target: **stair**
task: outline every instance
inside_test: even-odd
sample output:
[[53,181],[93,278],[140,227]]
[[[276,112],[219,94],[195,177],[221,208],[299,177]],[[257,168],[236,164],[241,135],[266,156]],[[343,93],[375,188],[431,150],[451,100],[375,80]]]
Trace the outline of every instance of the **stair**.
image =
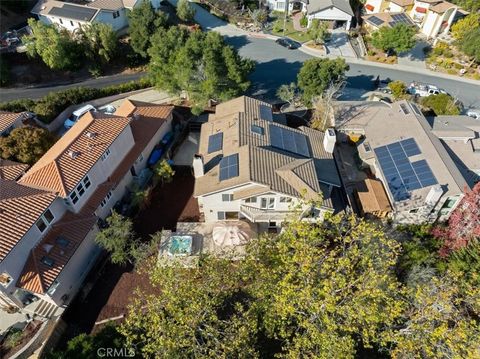
[[37,305],[29,310],[33,315],[39,316],[44,318],[49,319],[54,315],[59,307],[56,305],[52,303],[46,301],[42,299],[37,302]]

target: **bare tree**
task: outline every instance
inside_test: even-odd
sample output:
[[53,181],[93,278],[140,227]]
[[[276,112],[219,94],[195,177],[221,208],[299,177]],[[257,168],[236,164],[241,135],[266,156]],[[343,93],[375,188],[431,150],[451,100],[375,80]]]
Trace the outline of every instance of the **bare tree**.
[[331,83],[327,89],[320,95],[314,98],[312,102],[313,104],[313,110],[312,117],[309,124],[312,128],[322,131],[325,131],[327,128],[335,126],[335,112],[334,103],[337,98],[340,91],[345,85],[345,81],[335,83]]

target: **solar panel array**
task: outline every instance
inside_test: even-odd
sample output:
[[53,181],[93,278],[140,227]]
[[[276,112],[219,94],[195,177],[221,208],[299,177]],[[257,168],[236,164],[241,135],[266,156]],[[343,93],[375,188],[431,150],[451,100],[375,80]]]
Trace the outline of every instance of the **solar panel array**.
[[209,136],[208,149],[208,153],[212,153],[221,150],[223,147],[223,132],[222,132],[212,135]]
[[371,16],[366,20],[372,23],[376,26],[379,26],[383,24],[384,22],[383,20],[375,16]]
[[384,146],[379,147],[374,150],[387,183],[395,201],[401,201],[410,198],[410,191],[433,185],[438,183],[429,166],[425,160],[420,160],[412,163],[409,158],[422,153],[413,138],[407,139]]
[[391,15],[392,19],[391,23],[390,21],[389,23],[392,27],[399,23],[403,23],[409,25],[414,25],[413,21],[404,13],[399,13],[401,14],[397,14]]
[[63,7],[52,7],[48,13],[50,15],[52,15],[66,18],[71,19],[85,21],[90,21],[97,12],[97,9],[95,9],[67,4],[63,4]]
[[236,177],[239,175],[238,154],[234,154],[222,158],[219,165],[220,167],[219,176],[219,180],[221,181]]
[[300,133],[284,128],[274,125],[269,125],[270,137],[270,141],[272,146],[286,151],[301,155],[305,157],[310,157],[310,153],[307,141],[306,136]]

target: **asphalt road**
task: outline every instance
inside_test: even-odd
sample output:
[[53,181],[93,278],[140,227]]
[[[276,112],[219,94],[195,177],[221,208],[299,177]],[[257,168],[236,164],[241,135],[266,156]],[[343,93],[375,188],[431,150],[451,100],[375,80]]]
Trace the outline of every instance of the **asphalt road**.
[[[275,99],[276,89],[282,84],[295,81],[298,72],[303,62],[312,57],[299,50],[289,50],[280,46],[270,39],[259,38],[248,36],[242,31],[226,23],[210,14],[196,4],[196,20],[204,29],[217,31],[225,36],[228,43],[237,48],[242,56],[248,57],[258,62],[255,71],[251,76],[252,86],[248,93],[270,100]],[[374,89],[372,84],[378,75],[382,79],[400,80],[408,83],[414,81],[435,84],[460,100],[466,108],[480,107],[480,84],[473,84],[432,75],[418,71],[408,71],[391,68],[385,68],[367,64],[351,63],[348,73],[347,85],[341,99],[350,100],[360,99],[368,92]],[[72,84],[39,88],[5,89],[0,90],[0,101],[7,101],[20,98],[38,98],[51,91],[57,91],[76,86],[83,86],[102,87],[137,79],[144,74],[135,74],[131,75],[119,75],[89,80]],[[177,0],[169,0],[175,4]]]

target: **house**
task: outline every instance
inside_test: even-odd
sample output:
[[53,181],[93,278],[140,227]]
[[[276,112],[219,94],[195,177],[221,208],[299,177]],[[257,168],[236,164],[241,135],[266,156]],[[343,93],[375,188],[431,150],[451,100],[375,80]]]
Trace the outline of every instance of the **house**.
[[364,19],[370,28],[375,30],[383,26],[393,26],[397,20],[406,23],[412,22],[419,27],[421,33],[427,37],[434,39],[443,34],[448,33],[459,9],[456,5],[444,0],[367,0],[364,6],[366,13]]
[[28,117],[25,112],[20,113],[0,111],[0,136],[5,136],[9,134],[13,129],[19,127],[23,125],[24,121],[26,121]]
[[[214,222],[220,220],[245,219],[257,225],[259,231],[276,230],[281,227],[281,223],[294,214],[297,206],[303,217],[322,217],[325,212],[335,211],[336,195],[341,184],[332,153],[335,145],[336,138],[333,129],[325,133],[305,127],[294,129],[273,121],[271,105],[249,97],[243,96],[218,105],[215,114],[210,114],[207,122],[202,125],[199,144],[199,152],[192,161],[195,178],[194,196],[198,199],[200,211],[204,216],[206,222]],[[324,198],[314,209],[306,201],[319,200],[319,193]]]
[[470,187],[473,187],[480,179],[480,121],[463,115],[457,116],[437,116],[430,120],[432,133],[438,137],[445,148]]
[[[100,0],[86,1],[39,0],[30,12],[38,16],[39,20],[47,24],[55,24],[69,31],[73,32],[88,24],[95,22],[103,23],[111,25],[114,30],[118,31],[128,27],[128,20],[127,13],[142,2],[142,0]],[[158,10],[160,0],[150,0],[153,7]]]
[[318,19],[332,24],[331,28],[342,28],[348,31],[351,27],[351,24],[354,14],[352,9],[348,0],[309,0],[306,6],[306,13],[308,20],[308,25],[309,27],[313,19]]
[[[376,179],[381,180],[387,192],[389,201],[393,210],[393,220],[398,223],[415,223],[432,222],[436,220],[446,220],[459,202],[469,185],[442,144],[439,138],[432,132],[430,124],[415,104],[403,100],[389,105],[381,103],[351,103],[340,105],[341,109],[337,118],[337,130],[355,138],[362,136],[363,140],[357,142],[358,155],[365,166]],[[381,193],[380,189],[369,192]],[[377,202],[383,201],[380,194]],[[377,207],[389,208],[384,204]]]
[[308,26],[310,26],[311,20],[316,19],[331,23],[331,28],[342,28],[349,30],[351,26],[351,22],[354,15],[348,0],[304,0],[290,1],[288,2],[284,0],[268,0],[267,3],[271,10],[284,12],[287,2],[289,5],[289,11],[299,10],[303,12],[308,19]]
[[35,314],[37,309],[47,304],[54,308],[66,306],[77,291],[99,253],[99,249],[94,242],[99,220],[107,217],[115,203],[120,200],[147,164],[148,157],[154,147],[171,128],[173,107],[125,100],[113,116],[98,112],[85,114],[47,153],[24,174],[25,166],[6,161],[0,162],[0,222],[10,224],[0,226],[0,305],[3,309],[16,308]]

